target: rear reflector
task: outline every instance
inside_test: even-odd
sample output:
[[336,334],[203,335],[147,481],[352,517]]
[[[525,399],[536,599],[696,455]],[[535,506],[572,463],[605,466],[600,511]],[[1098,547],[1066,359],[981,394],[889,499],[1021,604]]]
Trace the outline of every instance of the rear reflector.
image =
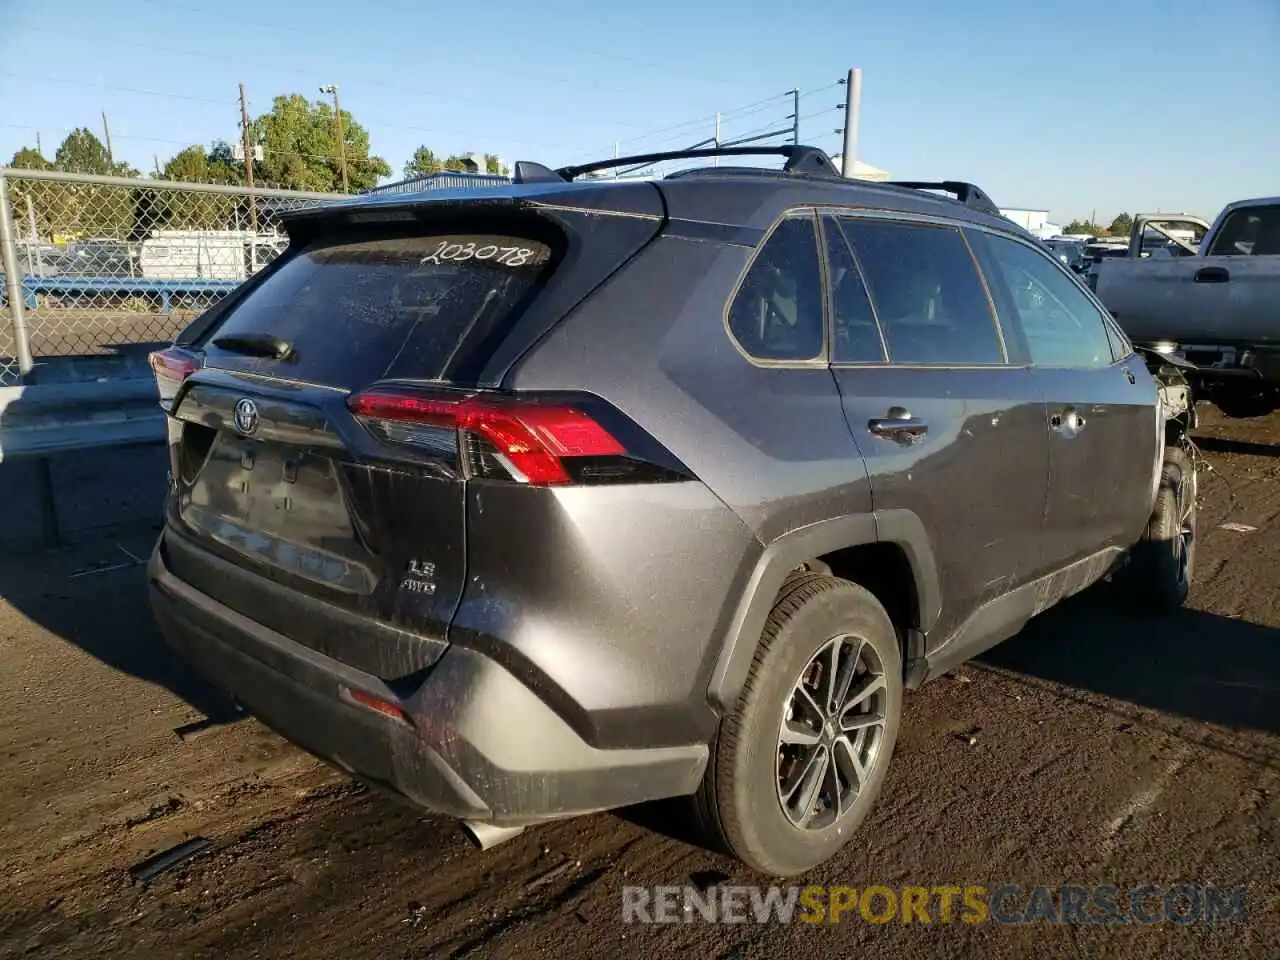
[[171,347],[164,350],[150,353],[148,359],[156,379],[161,406],[166,411],[170,409],[179,389],[184,381],[201,367],[201,359],[196,355],[179,347]]
[[362,706],[395,720],[408,724],[410,723],[408,715],[399,707],[393,703],[379,698],[360,690],[342,686],[341,690],[344,697],[358,705]]
[[[474,397],[449,399],[383,390],[375,390],[350,396],[347,404],[352,413],[370,423],[384,439],[438,448],[441,430],[458,432],[484,440],[513,479],[534,485],[554,485],[574,482],[563,461],[567,458],[626,456],[625,447],[589,415],[573,406],[520,400],[502,400]],[[437,429],[416,431],[412,427]]]

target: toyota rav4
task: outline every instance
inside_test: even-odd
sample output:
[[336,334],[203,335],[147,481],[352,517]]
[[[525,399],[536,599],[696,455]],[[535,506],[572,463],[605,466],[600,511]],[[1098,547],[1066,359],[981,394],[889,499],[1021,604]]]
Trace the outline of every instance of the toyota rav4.
[[[482,848],[541,821],[681,796],[709,842],[771,875],[796,875],[831,857],[853,834],[883,784],[909,691],[1013,634],[1045,608],[1103,578],[1124,581],[1122,594],[1158,612],[1186,599],[1194,541],[1195,474],[1181,439],[1191,411],[1175,369],[1147,366],[1090,291],[970,183],[884,184],[844,180],[821,151],[799,146],[655,154],[557,170],[521,162],[511,184],[478,191],[365,197],[290,215],[288,250],[151,358],[168,418],[172,476],[165,527],[149,567],[154,611],[171,645],[269,727],[354,776],[463,823]],[[611,165],[710,155],[782,154],[783,169],[719,166],[645,180],[578,179]]]

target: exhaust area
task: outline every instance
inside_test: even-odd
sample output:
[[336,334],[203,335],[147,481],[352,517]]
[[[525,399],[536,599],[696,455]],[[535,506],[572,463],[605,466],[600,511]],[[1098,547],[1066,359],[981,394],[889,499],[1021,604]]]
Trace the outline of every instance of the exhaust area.
[[472,844],[482,851],[487,850],[522,833],[526,829],[522,826],[506,827],[480,822],[462,821],[461,828],[464,834]]

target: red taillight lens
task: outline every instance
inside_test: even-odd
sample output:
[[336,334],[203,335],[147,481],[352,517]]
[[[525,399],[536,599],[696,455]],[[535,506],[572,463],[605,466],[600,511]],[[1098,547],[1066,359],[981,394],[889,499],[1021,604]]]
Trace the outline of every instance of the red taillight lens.
[[183,382],[200,368],[202,362],[196,355],[177,347],[171,347],[164,350],[150,353],[148,358],[151,367],[156,378],[161,405],[164,409],[168,410]]
[[573,482],[562,458],[625,456],[625,447],[589,415],[572,406],[515,400],[498,400],[470,397],[455,400],[376,390],[351,396],[347,406],[357,416],[383,425],[382,434],[386,439],[398,439],[430,446],[429,434],[393,433],[386,425],[402,424],[455,430],[483,439],[516,478],[534,485],[553,485]]

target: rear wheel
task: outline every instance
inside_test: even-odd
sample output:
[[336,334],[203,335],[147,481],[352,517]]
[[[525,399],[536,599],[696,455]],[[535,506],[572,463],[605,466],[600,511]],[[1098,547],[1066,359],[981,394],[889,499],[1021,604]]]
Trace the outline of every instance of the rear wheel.
[[1129,566],[1123,572],[1120,584],[1127,598],[1140,609],[1154,613],[1170,613],[1183,606],[1188,598],[1194,569],[1196,518],[1196,473],[1190,457],[1181,447],[1168,447],[1166,451],[1155,507],[1141,541],[1132,548]]
[[820,574],[803,574],[786,581],[767,622],[743,690],[732,712],[725,717],[699,800],[701,809],[730,853],[765,875],[786,876],[801,873],[829,859],[843,846],[870,809],[884,781],[897,734],[902,700],[902,668],[896,632],[882,605],[868,591],[852,583]]

